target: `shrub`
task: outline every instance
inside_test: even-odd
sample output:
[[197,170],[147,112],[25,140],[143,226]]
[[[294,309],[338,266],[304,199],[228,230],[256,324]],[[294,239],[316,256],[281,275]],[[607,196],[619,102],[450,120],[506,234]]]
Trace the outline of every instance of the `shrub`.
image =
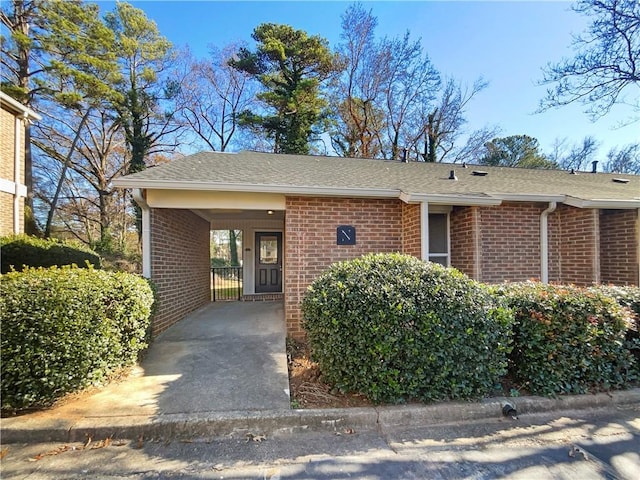
[[397,254],[372,254],[361,258],[335,264],[313,282],[303,300],[302,309],[311,352],[326,379],[343,392],[361,392],[374,402],[400,402],[412,399],[429,400],[453,398],[470,398],[484,396],[493,388],[506,371],[511,315],[509,311],[498,304],[481,285],[456,270]]
[[73,243],[60,241],[55,239],[47,240],[24,235],[0,237],[1,263],[1,273],[8,273],[12,268],[19,271],[25,266],[30,267],[45,267],[69,265],[74,264],[81,268],[87,267],[87,263],[98,268],[102,265],[98,254],[86,247]]
[[514,378],[534,394],[551,395],[603,390],[627,386],[637,375],[634,359],[625,345],[625,334],[631,319],[629,313],[612,298],[595,289],[583,289],[571,286],[557,286],[534,283],[504,285],[494,288],[497,294],[504,295],[515,314],[514,335],[514,347],[510,357],[510,372]]
[[140,350],[146,347],[146,333],[148,329],[153,298],[152,289],[143,278],[123,272],[113,273],[99,270],[70,267],[29,269],[22,272],[12,272],[1,276],[0,318],[2,323],[1,354],[1,392],[3,409],[18,409],[48,405],[63,395],[100,382],[117,368],[134,363]]
[[[601,285],[593,288],[615,299],[620,305],[629,309],[633,313],[633,318],[628,327],[626,333],[626,346],[636,358],[636,365],[640,370],[640,287],[632,286]],[[640,377],[640,371],[638,371],[636,376]]]

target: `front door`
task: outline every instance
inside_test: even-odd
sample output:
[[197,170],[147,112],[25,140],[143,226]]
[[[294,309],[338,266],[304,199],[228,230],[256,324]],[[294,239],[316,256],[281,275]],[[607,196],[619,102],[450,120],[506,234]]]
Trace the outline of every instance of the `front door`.
[[282,232],[256,232],[256,246],[255,250],[256,254],[255,263],[255,293],[259,293],[282,292]]

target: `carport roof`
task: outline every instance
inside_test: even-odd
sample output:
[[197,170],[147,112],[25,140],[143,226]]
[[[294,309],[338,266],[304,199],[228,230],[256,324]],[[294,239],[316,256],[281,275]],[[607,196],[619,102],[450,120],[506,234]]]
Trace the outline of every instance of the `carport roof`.
[[[540,170],[455,164],[390,161],[336,157],[273,154],[243,151],[238,153],[202,152],[114,180],[116,186],[126,188],[277,193],[292,195],[316,195],[382,198],[400,198],[407,202],[427,201],[433,203],[468,205],[498,204],[503,200],[524,201],[557,201],[584,208],[640,208],[640,175],[577,172],[573,174],[562,170]],[[458,180],[448,179],[452,170]]]

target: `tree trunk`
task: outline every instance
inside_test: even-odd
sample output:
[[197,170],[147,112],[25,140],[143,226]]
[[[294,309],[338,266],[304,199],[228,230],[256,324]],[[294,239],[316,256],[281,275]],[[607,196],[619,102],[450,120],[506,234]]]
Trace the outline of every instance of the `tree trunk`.
[[45,238],[49,238],[51,234],[52,223],[60,193],[66,176],[67,171],[71,162],[71,158],[74,152],[82,130],[88,118],[91,108],[89,107],[82,118],[66,158],[51,204],[48,214],[44,234]]
[[231,266],[239,266],[240,264],[238,256],[237,241],[237,234],[235,230],[229,230],[229,240],[230,256]]

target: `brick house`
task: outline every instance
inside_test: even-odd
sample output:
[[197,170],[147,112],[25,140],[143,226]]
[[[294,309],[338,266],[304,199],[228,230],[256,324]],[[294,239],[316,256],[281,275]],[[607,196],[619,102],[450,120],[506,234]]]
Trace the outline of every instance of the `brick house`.
[[40,120],[41,117],[6,94],[0,92],[0,236],[23,233],[24,229],[24,210],[25,198],[28,192],[25,183],[25,131],[26,123],[32,120]]
[[454,267],[482,282],[537,280],[585,285],[596,283],[639,284],[640,269],[640,176],[630,175],[435,164],[242,152],[235,154],[210,152],[197,154],[118,179],[116,186],[134,189],[134,197],[143,210],[143,273],[155,281],[161,299],[154,325],[155,335],[193,310],[210,301],[209,232],[213,229],[243,229],[244,299],[284,298],[288,334],[302,337],[300,302],[310,282],[332,263],[372,252],[401,252]]

